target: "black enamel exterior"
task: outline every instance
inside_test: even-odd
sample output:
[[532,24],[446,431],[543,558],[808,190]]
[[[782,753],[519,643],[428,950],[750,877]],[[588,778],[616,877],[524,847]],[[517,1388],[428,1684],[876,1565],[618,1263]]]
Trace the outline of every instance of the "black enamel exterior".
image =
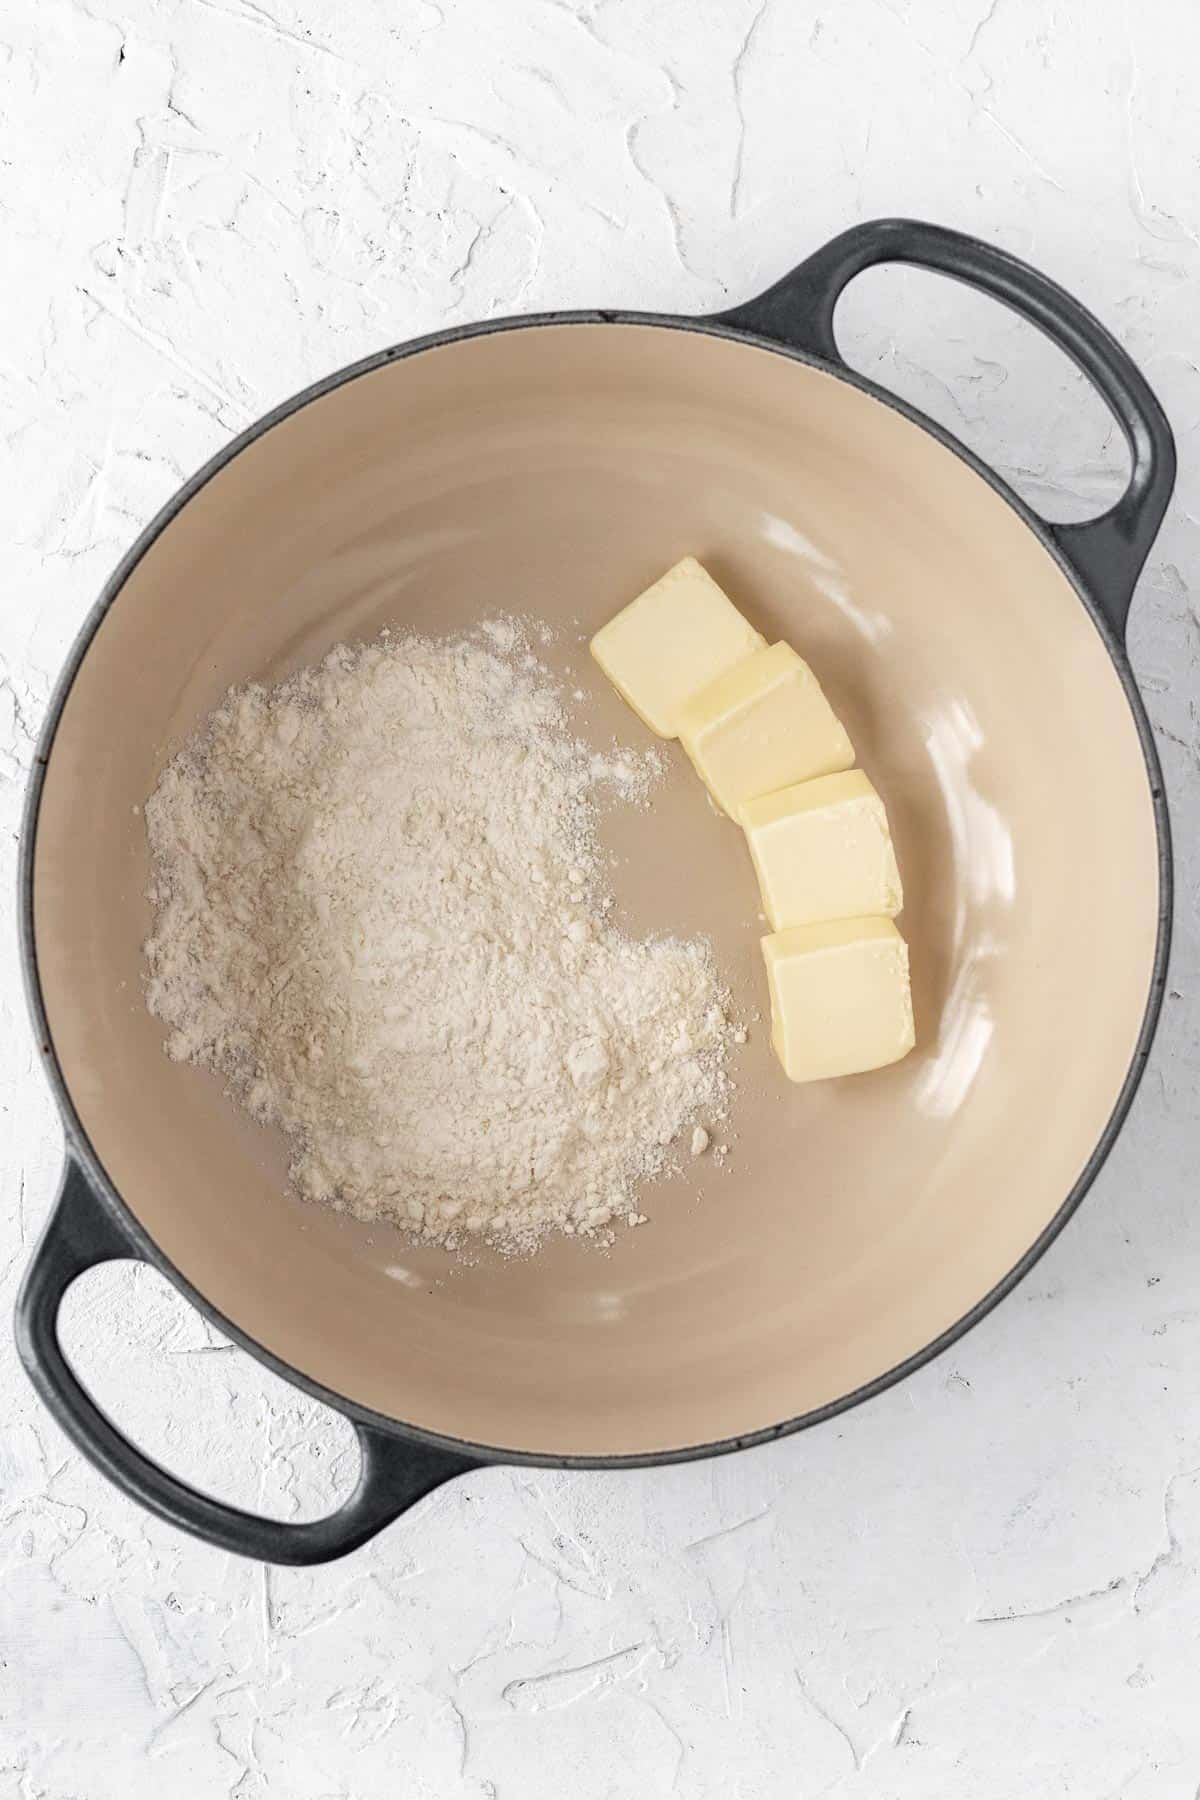
[[[19,877],[20,928],[28,999],[47,1074],[64,1121],[68,1149],[62,1188],[17,1299],[16,1334],[22,1362],[42,1398],[71,1439],[117,1486],[157,1516],[224,1549],[278,1563],[318,1563],[350,1552],[440,1483],[473,1467],[502,1462],[566,1468],[636,1467],[691,1460],[757,1445],[828,1419],[890,1386],[941,1353],[988,1313],[1028,1272],[1074,1213],[1112,1147],[1140,1081],[1161,1007],[1170,942],[1172,863],[1165,795],[1151,730],[1124,651],[1124,626],[1136,578],[1158,529],[1174,482],[1174,446],[1162,408],[1126,353],[1089,313],[1045,276],[983,242],[930,224],[886,219],[850,228],[757,299],[709,320],[619,312],[574,312],[497,321],[441,333],[384,351],[316,384],[270,413],[230,444],[184,485],[121,560],[79,635],[51,700],[26,798]],[[819,1409],[746,1436],[647,1455],[599,1457],[539,1454],[445,1438],[373,1412],[301,1375],[239,1330],[190,1285],[133,1218],[110,1183],[84,1133],[56,1057],[41,996],[33,924],[34,849],[44,772],[65,700],[96,630],[137,563],[193,495],[240,451],[282,420],[338,386],[407,356],[483,333],[599,323],[637,324],[742,339],[828,371],[904,415],[962,458],[1013,508],[1064,570],[1101,635],[1126,694],[1139,735],[1155,812],[1159,870],[1159,927],[1151,986],[1136,1050],[1114,1110],[1082,1174],[1046,1228],[1004,1280],[927,1347],[864,1386]],[[271,1369],[351,1420],[359,1438],[363,1464],[355,1493],[328,1518],[298,1525],[255,1517],[194,1490],[135,1449],[97,1407],[64,1358],[55,1327],[60,1301],[70,1283],[87,1268],[113,1258],[138,1258],[158,1268],[221,1331]],[[837,297],[856,273],[891,260],[941,271],[999,299],[1039,327],[1078,363],[1109,405],[1129,444],[1133,468],[1127,492],[1109,513],[1084,525],[1050,525],[1033,513],[999,478],[946,432],[843,364],[832,331]]]

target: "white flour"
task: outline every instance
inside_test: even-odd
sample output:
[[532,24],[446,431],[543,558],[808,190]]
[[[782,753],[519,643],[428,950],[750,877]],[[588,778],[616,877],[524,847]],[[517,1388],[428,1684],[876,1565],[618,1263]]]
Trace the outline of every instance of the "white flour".
[[554,683],[504,619],[468,639],[392,638],[338,650],[280,687],[236,689],[165,771],[145,810],[154,866],[147,1003],[169,1025],[168,1054],[219,1070],[251,1113],[290,1135],[293,1179],[304,1196],[367,1219],[393,1219],[422,1239],[454,1247],[480,1236],[507,1249],[529,1249],[547,1228],[608,1238],[615,1222],[639,1223],[637,1184],[671,1166],[680,1132],[725,1111],[725,1050],[733,1038],[708,946],[669,938],[633,942],[615,926],[595,838],[596,792],[636,800],[654,774],[655,757],[593,753],[568,732]]

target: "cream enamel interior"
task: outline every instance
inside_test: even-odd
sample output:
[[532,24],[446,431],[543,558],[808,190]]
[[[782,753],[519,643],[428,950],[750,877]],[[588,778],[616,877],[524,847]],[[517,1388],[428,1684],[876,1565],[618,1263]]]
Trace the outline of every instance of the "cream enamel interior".
[[[747,1434],[839,1399],[922,1349],[1004,1278],[1057,1212],[1103,1132],[1131,1062],[1151,983],[1159,899],[1153,805],[1132,713],[1101,639],[1061,571],[1018,517],[967,465],[898,413],[834,377],[750,345],[665,327],[582,323],[499,332],[424,351],[343,384],[246,447],[186,505],[139,563],[95,636],[67,700],[46,773],[34,864],[35,948],[51,1035],[70,1093],[94,1149],[129,1208],[197,1290],[260,1345],[332,1390],[402,1421],[503,1449],[596,1456],[655,1452]],[[741,1006],[762,1010],[740,1059],[728,1170],[703,1163],[645,1196],[651,1221],[604,1254],[563,1240],[526,1262],[486,1256],[475,1268],[299,1204],[287,1194],[281,1145],[243,1119],[211,1076],[167,1062],[140,990],[147,862],[140,808],[174,742],[197,725],[230,682],[282,676],[341,639],[411,624],[441,632],[502,608],[543,616],[563,628],[556,656],[587,693],[580,728],[644,745],[651,735],[607,688],[583,641],[625,601],[685,553],[699,556],[769,642],[786,636],[812,664],[889,809],[904,881],[919,1049],[880,1075],[792,1089],[769,1054],[756,884],[739,828],[714,816],[678,745],[653,811],[612,824],[624,918],[635,928],[709,932]]]

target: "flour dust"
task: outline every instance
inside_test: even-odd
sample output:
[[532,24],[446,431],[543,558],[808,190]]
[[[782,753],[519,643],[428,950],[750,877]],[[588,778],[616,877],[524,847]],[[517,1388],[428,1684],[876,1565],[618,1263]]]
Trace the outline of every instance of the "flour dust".
[[218,1071],[251,1114],[288,1135],[293,1183],[305,1198],[368,1220],[390,1220],[421,1240],[460,1249],[475,1241],[527,1252],[550,1230],[610,1241],[616,1224],[642,1222],[639,1192],[728,1109],[727,1054],[736,1037],[708,944],[669,936],[635,939],[620,930],[596,834],[600,804],[640,804],[659,771],[656,754],[592,750],[571,733],[556,685],[513,620],[499,618],[472,635],[449,639],[399,635],[335,649],[318,665],[277,686],[236,688],[168,765],[145,809],[152,859],[153,932],[146,945],[148,1006],[168,1027],[167,1054]]

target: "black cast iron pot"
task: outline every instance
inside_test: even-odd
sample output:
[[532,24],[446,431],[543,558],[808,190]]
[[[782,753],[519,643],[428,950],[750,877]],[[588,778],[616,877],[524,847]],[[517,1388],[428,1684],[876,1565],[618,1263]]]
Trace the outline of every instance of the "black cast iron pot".
[[[1152,392],[1109,332],[1052,282],[998,249],[930,224],[886,220],[851,228],[756,300],[710,320],[591,311],[486,323],[390,349],[311,387],[238,438],[184,486],[123,559],[81,632],[53,699],[29,788],[19,884],[30,1010],[67,1135],[64,1183],[17,1303],[19,1352],[39,1393],[73,1441],[125,1492],[161,1517],[223,1547],[279,1562],[317,1562],[352,1550],[444,1479],[490,1461],[603,1468],[670,1462],[753,1445],[830,1417],[899,1379],[956,1340],[1024,1276],[1074,1211],[1110,1149],[1142,1073],[1162,998],[1172,885],[1167,813],[1150,729],[1122,647],[1127,608],[1174,483],[1172,434]],[[733,1169],[697,1208],[670,1187],[645,1197],[653,1222],[602,1254],[563,1240],[523,1263],[488,1256],[446,1279],[445,1257],[290,1198],[281,1147],[243,1119],[212,1077],[168,1061],[139,993],[148,859],[139,809],[171,749],[237,680],[280,677],[341,639],[399,625],[451,631],[501,607],[589,631],[684,552],[705,559],[767,636],[788,636],[814,664],[891,811],[905,881],[919,1041],[915,1055],[881,1075],[791,1090],[756,1030],[740,1066]],[[111,1257],[150,1261],[234,1342],[353,1421],[363,1452],[357,1490],[330,1518],[295,1525],[256,1518],[197,1492],[144,1457],[98,1409],[63,1357],[55,1325],[63,1293],[80,1272]],[[1090,524],[1048,525],[948,434],[843,365],[832,333],[835,301],[854,274],[889,260],[949,273],[1014,308],[1071,355],[1108,404],[1131,449],[1131,481],[1115,508]],[[639,926],[708,932],[744,1006],[758,1001],[752,877],[738,842],[674,769],[622,896]],[[635,741],[642,727],[593,682],[593,726]]]

